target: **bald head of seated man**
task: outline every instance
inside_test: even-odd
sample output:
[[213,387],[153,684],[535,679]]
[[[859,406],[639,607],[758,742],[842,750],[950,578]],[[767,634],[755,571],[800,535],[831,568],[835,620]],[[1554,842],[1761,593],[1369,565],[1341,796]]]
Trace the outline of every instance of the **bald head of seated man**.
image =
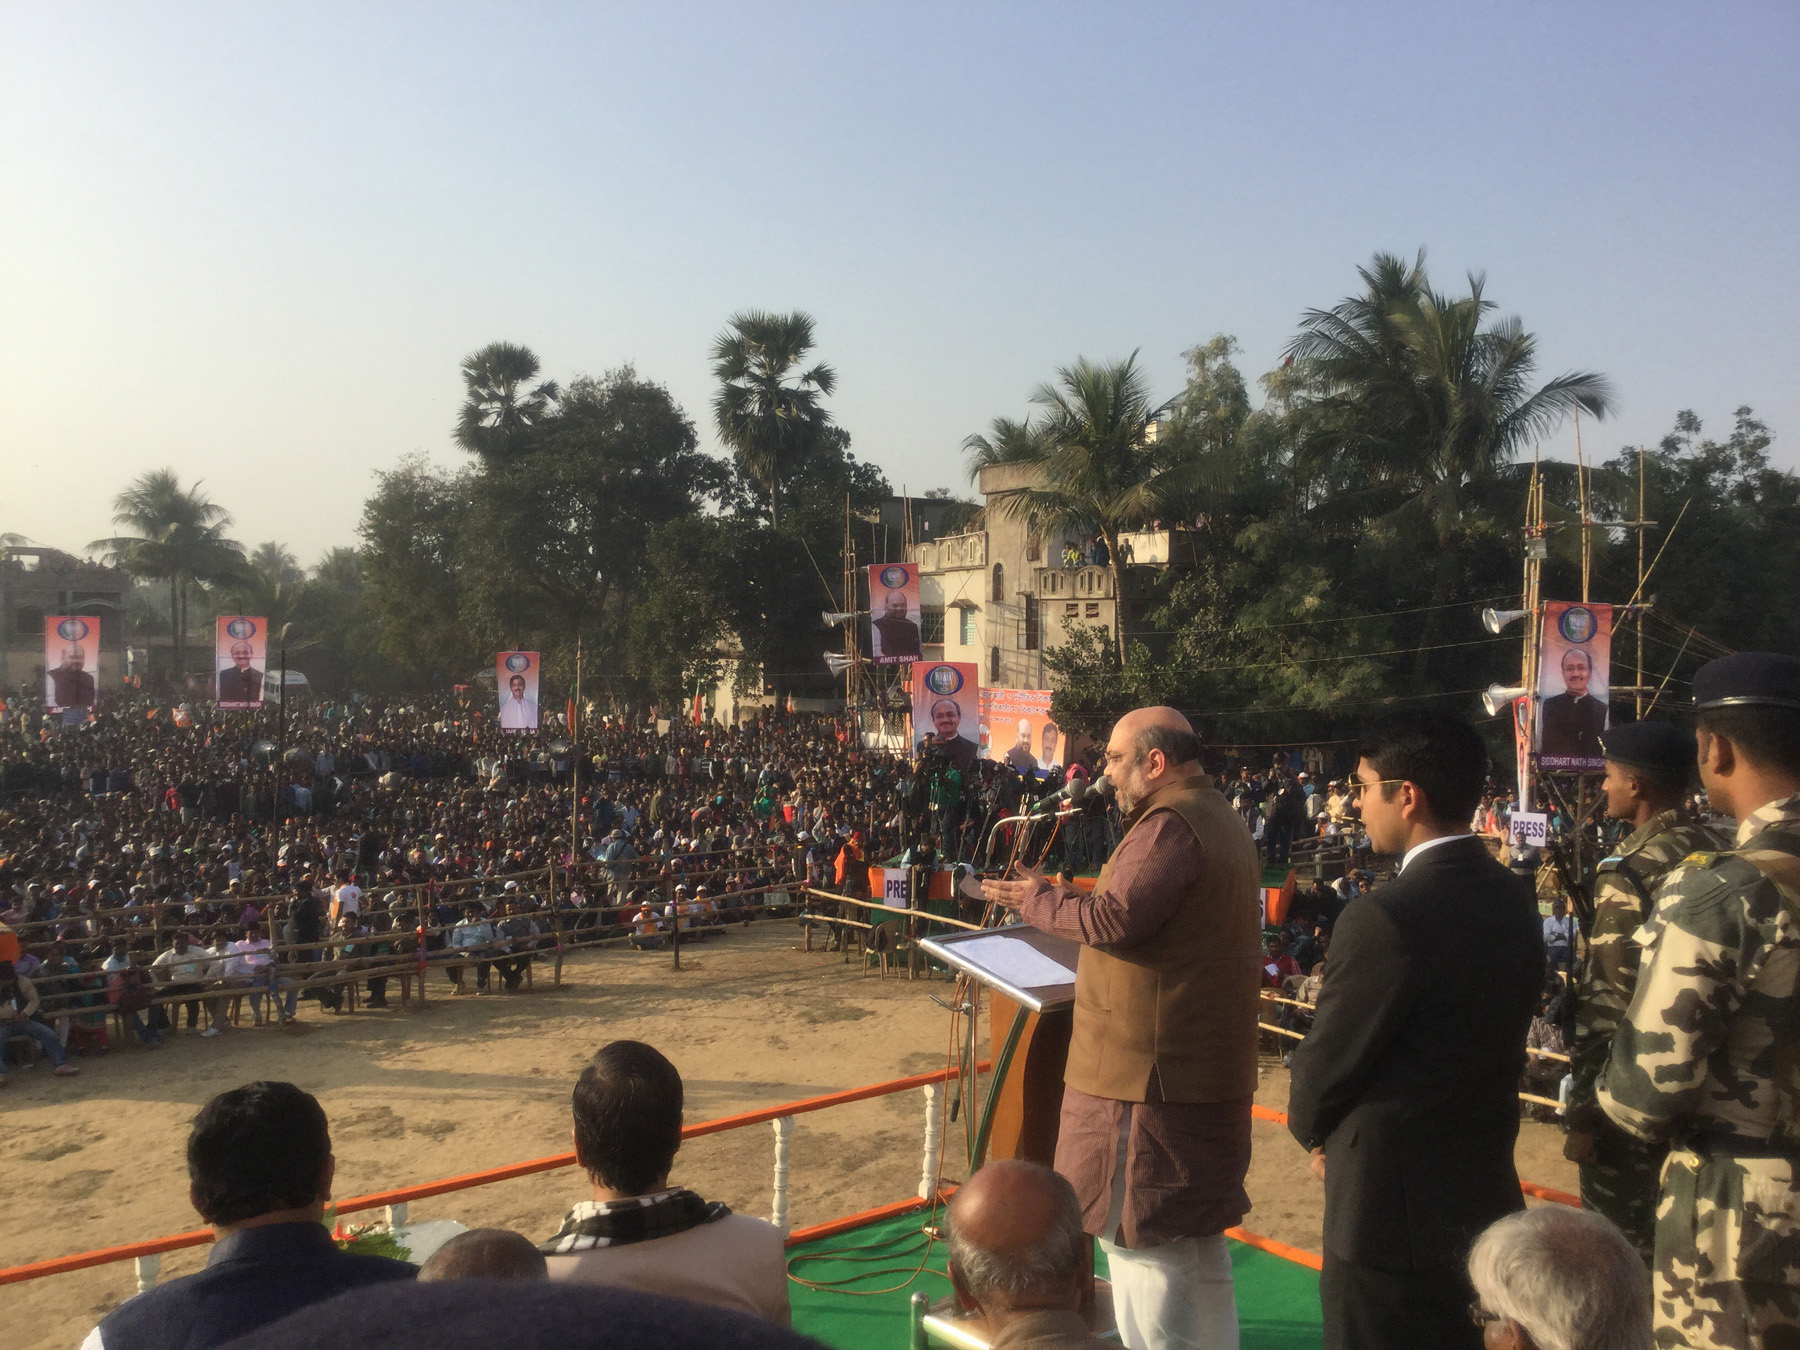
[[481,1228],[460,1233],[449,1239],[421,1265],[417,1278],[421,1281],[476,1279],[505,1280],[548,1280],[547,1261],[536,1245],[523,1235],[507,1229]]
[[1089,1296],[1091,1275],[1080,1209],[1070,1183],[1049,1168],[1022,1160],[990,1162],[956,1193],[949,1208],[950,1273],[959,1307],[984,1321],[994,1350],[1074,1350],[1102,1344],[1090,1332],[1081,1311]]

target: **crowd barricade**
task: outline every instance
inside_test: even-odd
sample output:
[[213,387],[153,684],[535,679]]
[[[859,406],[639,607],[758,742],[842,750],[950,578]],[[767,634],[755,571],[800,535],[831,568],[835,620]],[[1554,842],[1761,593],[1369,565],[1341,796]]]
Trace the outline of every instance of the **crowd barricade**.
[[[943,1085],[960,1077],[961,1069],[954,1067],[832,1093],[684,1126],[683,1141],[767,1123],[774,1127],[775,1150],[769,1219],[784,1232],[789,1247],[854,1229],[860,1225],[943,1202],[956,1188],[942,1179],[945,1105]],[[791,1169],[794,1119],[801,1115],[914,1090],[924,1093],[925,1117],[920,1184],[913,1198],[796,1230],[789,1225],[788,1182]],[[134,1262],[137,1293],[156,1285],[163,1253],[207,1245],[215,1239],[211,1229],[201,1229],[0,1269],[0,1286],[129,1261]],[[381,1209],[391,1229],[407,1224],[409,1203],[574,1166],[577,1160],[571,1151],[454,1177],[352,1197],[333,1204],[335,1216]],[[1225,1235],[1315,1270],[1321,1269],[1321,1256],[1240,1228],[1230,1228]],[[1521,1191],[1543,1201],[1579,1207],[1578,1196],[1523,1180]],[[1251,1117],[1285,1127],[1287,1113],[1253,1104]],[[990,1061],[975,1064],[977,1075],[991,1069]]]
[[[1301,1009],[1310,1015],[1316,1010],[1316,1004],[1277,995],[1266,989],[1261,992],[1261,1003],[1290,1006]],[[1259,1013],[1259,1027],[1261,1031],[1298,1041],[1306,1039],[1306,1033],[1261,1021]],[[1572,1061],[1569,1054],[1526,1046],[1526,1054],[1531,1057],[1568,1064]],[[1557,1100],[1519,1090],[1517,1095],[1521,1101],[1561,1110],[1564,1104]]]
[[[402,1006],[409,1006],[414,993],[424,1002],[428,970],[525,959],[520,980],[530,988],[540,959],[551,964],[554,986],[560,986],[564,957],[569,951],[617,944],[631,937],[628,920],[640,907],[635,904],[558,904],[576,881],[599,893],[617,886],[617,868],[630,866],[644,874],[626,885],[662,875],[665,861],[653,857],[622,864],[593,861],[541,867],[513,873],[370,888],[393,901],[383,911],[396,921],[391,928],[347,938],[329,931],[315,941],[274,943],[265,950],[275,962],[273,987],[267,971],[226,983],[210,978],[198,990],[154,985],[142,1011],[229,999],[234,1022],[244,999],[284,999],[290,986],[301,996],[333,989],[354,1009],[359,985],[370,979],[398,980]],[[474,948],[451,948],[447,942],[457,923],[436,923],[429,914],[436,906],[502,898],[507,881],[519,883],[522,893],[547,905],[521,914],[540,926],[536,933]],[[86,970],[78,974],[38,973],[41,1017],[117,1022],[121,1043],[129,1043],[112,981],[120,972]],[[730,924],[754,921],[797,908],[804,888],[794,881],[709,895],[724,907],[705,915],[692,915],[684,940],[697,940]],[[99,917],[162,918],[150,931],[158,947],[172,933],[230,929],[237,922],[220,916],[152,914],[149,907],[135,907],[20,926],[53,928]],[[687,869],[679,874],[682,884],[697,884],[746,869],[759,850],[734,850],[682,857],[726,860],[714,866]],[[155,953],[132,953],[133,968],[149,977]],[[238,905],[275,902],[288,897],[249,897],[207,903]],[[659,921],[674,881],[650,897]],[[195,946],[195,960],[218,962],[229,957]],[[83,938],[146,936],[139,924],[136,929]],[[49,943],[41,939],[26,944],[43,952]],[[257,921],[271,930],[278,925],[265,916]],[[604,886],[591,885],[603,874]]]
[[[915,1198],[884,1207],[882,1212],[897,1212],[938,1202],[949,1193],[942,1178],[942,1150],[945,1103],[943,1084],[961,1077],[961,1069],[954,1067],[835,1092],[683,1126],[683,1140],[765,1124],[773,1125],[776,1144],[769,1220],[784,1232],[789,1246],[812,1240],[844,1223],[845,1219],[794,1231],[789,1224],[788,1181],[791,1170],[794,1120],[797,1116],[916,1090],[923,1091],[925,1112],[924,1144],[919,1186]],[[0,1269],[0,1286],[126,1261],[135,1261],[138,1293],[155,1285],[163,1253],[209,1244],[215,1239],[211,1229],[202,1229]],[[349,1198],[333,1204],[337,1215],[381,1209],[392,1228],[406,1224],[408,1203],[577,1165],[572,1151],[469,1174]],[[986,1060],[975,1064],[978,1075],[991,1067]],[[868,1222],[876,1212],[853,1217]]]

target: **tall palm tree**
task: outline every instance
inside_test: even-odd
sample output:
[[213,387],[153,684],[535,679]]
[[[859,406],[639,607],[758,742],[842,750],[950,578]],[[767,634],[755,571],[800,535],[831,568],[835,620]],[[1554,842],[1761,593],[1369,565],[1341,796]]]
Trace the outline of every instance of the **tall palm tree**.
[[[1566,372],[1533,389],[1537,342],[1516,316],[1494,320],[1482,275],[1470,274],[1468,295],[1452,298],[1431,289],[1422,251],[1411,264],[1385,253],[1359,272],[1366,290],[1325,311],[1309,311],[1287,352],[1306,391],[1296,407],[1301,428],[1295,462],[1305,477],[1328,477],[1353,488],[1344,496],[1394,524],[1410,518],[1425,525],[1435,543],[1433,605],[1446,603],[1458,547],[1473,503],[1497,482],[1526,445],[1551,433],[1578,411],[1602,420],[1615,406],[1608,379],[1592,372]],[[1438,610],[1429,610],[1416,664],[1422,678],[1424,653]]]
[[88,547],[138,577],[169,581],[175,679],[179,685],[185,673],[185,641],[188,630],[187,593],[192,583],[233,580],[244,566],[241,546],[223,535],[232,522],[228,513],[201,490],[199,481],[185,490],[172,468],[143,473],[115,498],[113,524],[125,534],[95,541]]
[[814,320],[803,311],[783,315],[748,310],[731,317],[727,329],[715,339],[710,356],[721,386],[713,404],[716,428],[746,477],[768,488],[771,528],[780,528],[780,487],[783,476],[794,474],[817,447],[832,420],[820,401],[835,389],[835,370],[823,362],[801,369],[801,364],[814,345]]
[[227,589],[226,600],[238,612],[263,616],[272,632],[293,618],[295,606],[306,577],[292,553],[279,543],[267,541],[253,551]]
[[1035,485],[1005,494],[993,505],[1046,538],[1059,533],[1097,534],[1106,542],[1115,598],[1113,636],[1117,659],[1124,662],[1124,570],[1119,551],[1119,535],[1160,514],[1178,486],[1179,461],[1167,444],[1152,440],[1147,431],[1170,405],[1153,403],[1135,354],[1125,360],[1095,365],[1084,358],[1058,372],[1057,383],[1040,385],[1031,398],[1044,412],[1036,423],[997,419],[991,436],[972,436],[964,442],[973,473],[996,463],[1032,465],[1037,471]]
[[496,341],[467,356],[462,364],[466,393],[454,437],[458,445],[485,458],[503,455],[516,436],[551,415],[562,391],[553,380],[533,384],[540,370],[539,360],[528,347]]

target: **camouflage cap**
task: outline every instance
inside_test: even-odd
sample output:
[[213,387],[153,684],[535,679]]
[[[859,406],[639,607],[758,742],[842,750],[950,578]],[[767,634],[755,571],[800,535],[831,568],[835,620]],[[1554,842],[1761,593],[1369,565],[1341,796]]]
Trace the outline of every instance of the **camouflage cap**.
[[1761,706],[1800,709],[1800,657],[1764,652],[1740,652],[1708,662],[1696,672],[1693,684],[1696,710],[1702,712],[1732,706]]
[[1640,721],[1608,728],[1600,737],[1605,760],[1628,766],[1684,774],[1694,769],[1697,751],[1695,736],[1691,731],[1666,722]]

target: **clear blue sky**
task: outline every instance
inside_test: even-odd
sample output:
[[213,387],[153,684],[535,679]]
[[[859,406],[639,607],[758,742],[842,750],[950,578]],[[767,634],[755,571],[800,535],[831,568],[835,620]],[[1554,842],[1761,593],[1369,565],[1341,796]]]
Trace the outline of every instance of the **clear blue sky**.
[[66,4],[9,2],[0,12],[0,528],[73,549],[109,531],[110,497],[135,473],[165,464],[204,480],[248,544],[278,538],[310,563],[324,547],[349,542],[375,470],[419,449],[448,464],[461,357],[494,338],[530,344],[558,379],[628,362],[669,386],[712,446],[706,346],[734,310],[806,308],[841,379],[834,412],[897,487],[964,486],[959,444],[1070,359],[1141,353],[1161,395],[1178,389],[1182,349],[1223,330],[1240,338],[1247,374],[1272,366],[1303,309],[1335,303],[1373,251],[1426,248],[1441,287],[1484,268],[1492,296],[1541,336],[1544,375],[1582,366],[1615,378],[1622,413],[1584,438],[1590,453],[1659,437],[1684,406],[1721,431],[1742,402],[1774,424],[1782,464],[1800,447],[1800,90],[1800,5],[1768,4],[728,5]]

